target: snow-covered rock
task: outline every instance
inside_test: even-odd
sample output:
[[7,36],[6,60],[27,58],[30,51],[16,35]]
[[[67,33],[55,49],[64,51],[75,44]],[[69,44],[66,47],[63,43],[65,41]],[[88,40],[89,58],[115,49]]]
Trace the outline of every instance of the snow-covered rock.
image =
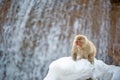
[[111,65],[106,65],[103,61],[95,59],[95,61],[94,65],[89,62],[88,60],[84,59],[79,60],[75,61],[73,61],[71,57],[64,57],[59,59],[55,61],[54,61],[50,64],[48,73],[46,77],[45,76],[44,80],[85,80],[89,78],[93,78],[93,80],[120,80],[120,67],[118,67]]
[[95,59],[95,63],[94,66],[95,70],[93,72],[93,79],[96,80],[120,80],[120,67],[119,67],[112,65],[108,65],[103,62],[103,61]]

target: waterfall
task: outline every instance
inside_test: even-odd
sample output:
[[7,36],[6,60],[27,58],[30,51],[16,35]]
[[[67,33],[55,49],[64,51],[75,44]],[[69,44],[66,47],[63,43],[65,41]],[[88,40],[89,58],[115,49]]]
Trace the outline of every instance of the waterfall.
[[[97,48],[97,53],[96,57],[103,60],[104,61],[109,61],[108,53],[109,51],[109,39],[111,38],[110,31],[111,27],[110,26],[110,22],[111,20],[110,15],[111,5],[109,0],[96,0],[98,1],[92,0],[88,1],[88,0],[38,0],[10,0],[10,4],[9,6],[7,2],[8,0],[0,0],[0,10],[1,12],[0,17],[3,18],[2,14],[3,15],[6,14],[5,19],[0,22],[0,34],[0,80],[42,80],[45,76],[48,70],[48,67],[50,63],[54,60],[64,56],[69,56],[71,55],[71,51],[72,43],[73,39],[76,34],[83,34],[87,36],[95,45]],[[6,13],[4,12],[4,8],[1,7],[5,5],[6,6],[8,5],[8,9]]]

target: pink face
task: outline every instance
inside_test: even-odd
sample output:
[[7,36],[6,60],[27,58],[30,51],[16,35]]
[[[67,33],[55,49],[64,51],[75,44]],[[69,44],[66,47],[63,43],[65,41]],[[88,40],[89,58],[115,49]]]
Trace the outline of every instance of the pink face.
[[76,36],[76,43],[77,47],[82,47],[82,46],[85,42],[85,37],[81,35],[77,35],[79,36]]
[[76,45],[80,47],[82,44],[83,43],[79,40],[77,40],[76,43]]

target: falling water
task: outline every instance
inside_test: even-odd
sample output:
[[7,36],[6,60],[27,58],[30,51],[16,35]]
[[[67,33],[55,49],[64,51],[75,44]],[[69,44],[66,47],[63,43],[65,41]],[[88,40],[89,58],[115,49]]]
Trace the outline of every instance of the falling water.
[[[49,64],[54,60],[64,56],[70,56],[71,52],[72,43],[73,39],[76,34],[83,34],[87,36],[95,45],[97,48],[97,53],[96,57],[103,60],[104,61],[109,61],[108,53],[109,51],[109,39],[111,38],[110,34],[111,24],[110,25],[111,20],[110,16],[111,4],[109,0],[89,0],[91,1],[85,0],[22,0],[16,1],[18,0],[13,0],[9,1],[9,6],[7,0],[0,0],[0,3],[1,15],[4,15],[5,19],[1,19],[0,32],[0,80],[43,80],[43,79],[47,72]],[[8,10],[6,13],[2,7],[4,5],[8,6]]]

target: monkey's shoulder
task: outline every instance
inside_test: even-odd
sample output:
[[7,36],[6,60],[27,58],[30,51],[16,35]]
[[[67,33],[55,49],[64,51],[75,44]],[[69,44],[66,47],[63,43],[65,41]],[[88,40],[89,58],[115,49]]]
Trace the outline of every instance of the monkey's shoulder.
[[94,46],[95,47],[94,43],[90,41],[88,43],[89,47]]
[[93,42],[89,41],[89,48],[91,52],[95,52],[96,54],[96,48]]

